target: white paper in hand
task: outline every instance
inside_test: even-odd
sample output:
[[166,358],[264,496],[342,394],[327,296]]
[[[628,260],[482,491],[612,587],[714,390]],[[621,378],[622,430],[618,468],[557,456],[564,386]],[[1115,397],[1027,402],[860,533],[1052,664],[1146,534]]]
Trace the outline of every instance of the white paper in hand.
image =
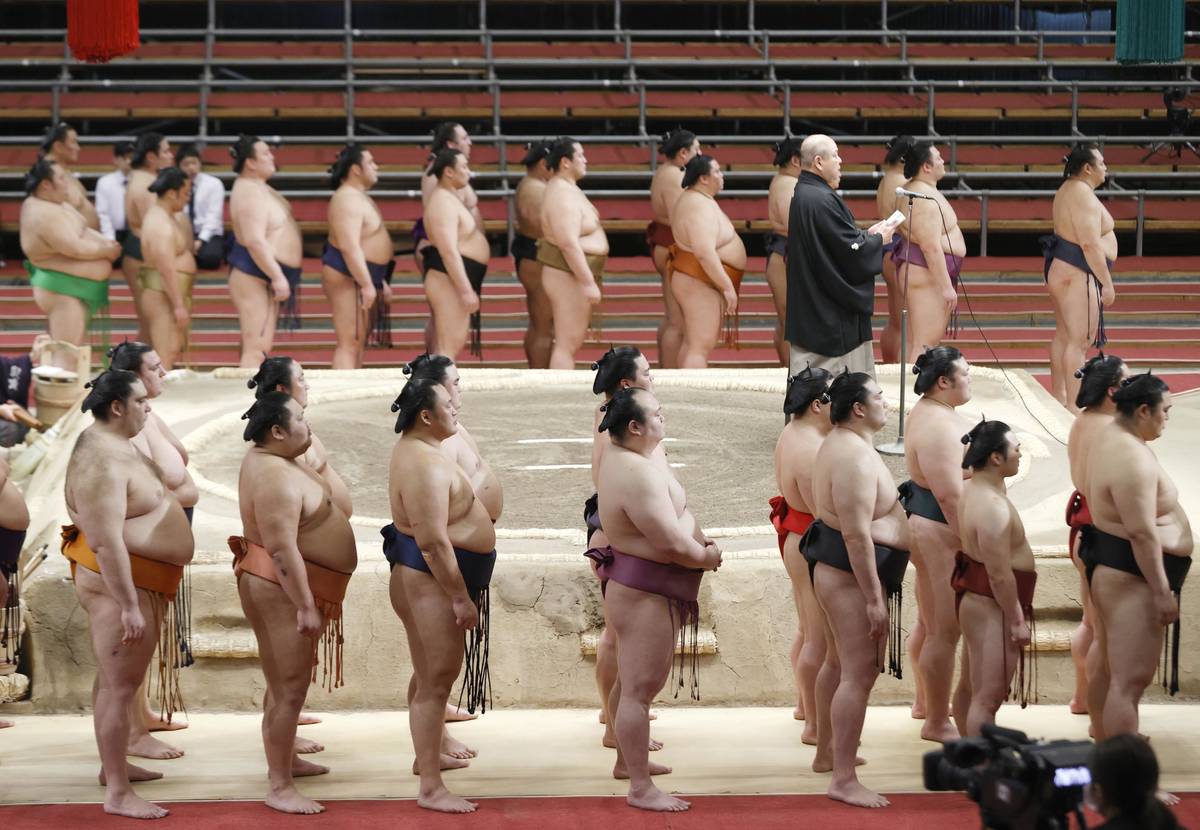
[[883,226],[892,231],[905,221],[905,214],[899,210],[895,210],[883,223]]

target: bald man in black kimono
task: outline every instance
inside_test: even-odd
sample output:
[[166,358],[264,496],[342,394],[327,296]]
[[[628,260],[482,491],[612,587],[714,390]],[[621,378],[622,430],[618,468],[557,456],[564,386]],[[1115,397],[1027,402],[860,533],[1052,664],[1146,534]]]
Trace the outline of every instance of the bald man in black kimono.
[[850,371],[874,374],[872,323],[875,277],[882,272],[882,247],[890,241],[894,228],[880,221],[865,232],[856,227],[854,218],[836,190],[840,182],[841,162],[835,142],[826,135],[811,135],[801,145],[801,173],[790,208],[787,269],[787,302],[785,335],[790,347],[790,370],[794,374],[809,366],[837,373],[848,367]]

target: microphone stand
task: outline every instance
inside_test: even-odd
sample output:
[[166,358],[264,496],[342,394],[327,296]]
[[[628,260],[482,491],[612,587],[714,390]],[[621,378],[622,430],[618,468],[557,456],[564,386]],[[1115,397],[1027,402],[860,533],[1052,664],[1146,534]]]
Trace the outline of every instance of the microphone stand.
[[[899,391],[899,420],[898,435],[895,441],[877,446],[877,451],[883,455],[903,456],[905,452],[904,430],[905,426],[905,397],[907,358],[907,297],[909,260],[908,256],[911,243],[911,236],[903,240],[906,255],[903,264],[903,279],[899,280],[902,286],[901,331],[899,363],[900,368]],[[908,215],[906,221],[911,235],[911,219],[914,202],[914,196],[908,196]],[[898,279],[900,274],[898,269]]]

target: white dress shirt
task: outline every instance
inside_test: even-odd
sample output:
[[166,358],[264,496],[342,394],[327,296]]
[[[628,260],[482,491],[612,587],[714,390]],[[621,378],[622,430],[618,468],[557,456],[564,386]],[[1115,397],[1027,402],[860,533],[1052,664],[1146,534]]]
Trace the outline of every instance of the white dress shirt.
[[216,236],[223,235],[224,227],[223,215],[225,195],[225,189],[220,179],[200,171],[193,181],[193,190],[191,198],[185,209],[191,220],[196,238],[202,242],[206,242]]
[[99,217],[101,233],[110,240],[116,240],[116,232],[126,228],[125,197],[128,176],[116,169],[98,179],[95,190],[95,206]]

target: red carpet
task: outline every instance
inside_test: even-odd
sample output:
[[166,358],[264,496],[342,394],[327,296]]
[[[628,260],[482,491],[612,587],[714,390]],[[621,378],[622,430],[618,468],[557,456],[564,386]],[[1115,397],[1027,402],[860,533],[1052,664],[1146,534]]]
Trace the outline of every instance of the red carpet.
[[[626,807],[622,798],[507,798],[482,800],[480,811],[469,817],[443,816],[419,809],[412,800],[326,801],[326,812],[308,822],[305,817],[285,816],[254,802],[207,802],[170,804],[169,827],[175,830],[279,830],[304,826],[361,830],[407,830],[411,828],[458,828],[469,826],[474,830],[505,828],[569,828],[607,830],[671,830],[752,827],[756,830],[794,830],[798,826],[868,830],[937,830],[978,827],[978,812],[963,794],[912,794],[891,796],[892,806],[881,810],[864,810],[835,803],[820,795],[792,796],[710,796],[693,798],[690,812],[675,814],[646,813]],[[97,804],[0,807],[0,826],[33,830],[57,830],[64,827],[112,828],[148,825],[103,815]],[[1200,827],[1200,794],[1185,794],[1175,814],[1185,826]],[[1089,825],[1099,824],[1096,816],[1090,815]]]

